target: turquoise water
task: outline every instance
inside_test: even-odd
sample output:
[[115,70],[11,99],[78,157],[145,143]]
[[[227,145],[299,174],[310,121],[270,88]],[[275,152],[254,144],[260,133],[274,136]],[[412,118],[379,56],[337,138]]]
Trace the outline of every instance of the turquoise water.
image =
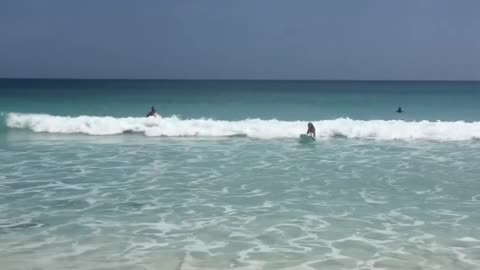
[[[480,269],[480,183],[477,178],[480,173],[480,107],[478,103],[479,83],[269,82],[161,81],[0,81],[0,110],[2,117],[0,136],[0,260],[3,269]],[[299,143],[298,134],[305,132],[308,120],[317,127],[317,142],[308,144]],[[155,105],[161,117],[144,118],[151,105]],[[406,111],[402,114],[393,113],[399,105]]]
[[[476,82],[320,82],[312,81],[152,81],[94,80],[90,81],[74,80],[0,80],[1,97],[0,102],[0,112],[45,113],[55,115],[87,115],[124,117],[129,116],[145,116],[151,106],[155,105],[160,114],[166,116],[176,115],[186,118],[197,118],[204,117],[222,120],[242,120],[248,118],[254,118],[288,120],[310,120],[333,119],[344,117],[361,120],[384,119],[475,121],[479,120],[480,110],[478,103],[480,96],[480,83]],[[400,106],[407,112],[400,116],[394,112]]]

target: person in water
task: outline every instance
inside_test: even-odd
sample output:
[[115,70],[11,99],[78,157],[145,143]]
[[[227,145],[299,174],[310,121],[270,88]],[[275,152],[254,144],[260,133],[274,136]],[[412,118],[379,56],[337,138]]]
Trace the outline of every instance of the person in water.
[[401,107],[398,107],[397,111],[395,112],[399,113],[402,113],[403,111]]
[[308,126],[307,135],[309,135],[313,137],[314,139],[316,136],[316,134],[314,125],[310,122],[309,121]]
[[155,109],[152,105],[151,110],[147,115],[147,117],[153,116],[154,117],[158,116],[157,115],[157,114]]

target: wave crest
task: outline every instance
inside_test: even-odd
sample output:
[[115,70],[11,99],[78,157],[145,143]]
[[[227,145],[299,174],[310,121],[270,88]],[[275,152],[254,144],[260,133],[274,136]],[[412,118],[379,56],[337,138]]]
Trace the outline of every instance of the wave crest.
[[[129,117],[123,118],[88,116],[68,117],[43,114],[32,114],[8,113],[5,120],[8,127],[27,129],[37,132],[60,133],[81,133],[91,135],[110,135],[126,133],[141,133],[147,136],[166,136],[170,137],[187,136],[213,137],[228,136],[245,136],[253,138],[269,139],[278,138],[297,138],[299,134],[305,132],[307,122],[301,121],[289,121],[253,119],[247,119],[239,121],[227,121],[208,119],[181,119],[175,116],[169,117],[146,118],[142,117]],[[324,138],[334,138],[332,137],[389,140],[418,140],[453,141],[460,141],[480,138],[480,122],[470,122],[458,121],[454,122],[430,121],[375,120],[354,120],[347,118],[313,121],[317,131],[317,137]]]

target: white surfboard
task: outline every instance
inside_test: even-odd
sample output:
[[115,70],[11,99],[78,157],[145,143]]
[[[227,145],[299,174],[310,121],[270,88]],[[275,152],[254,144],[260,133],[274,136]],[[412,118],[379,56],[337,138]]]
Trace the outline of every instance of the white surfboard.
[[314,142],[315,140],[315,138],[309,135],[305,134],[301,134],[299,138],[299,140],[301,143],[305,143]]

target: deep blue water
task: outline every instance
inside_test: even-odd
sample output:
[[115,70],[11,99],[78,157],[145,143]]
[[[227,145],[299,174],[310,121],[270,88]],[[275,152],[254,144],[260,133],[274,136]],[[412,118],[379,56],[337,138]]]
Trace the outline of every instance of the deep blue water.
[[[332,119],[343,117],[361,119],[454,120],[476,121],[480,119],[480,107],[478,103],[480,96],[480,82],[366,82],[302,81],[178,81],[94,80],[0,80],[0,112],[43,113],[56,115],[143,116],[147,113],[151,105],[155,105],[161,116],[177,115],[187,118],[198,118],[203,117],[226,120],[238,120],[250,118],[289,120],[309,120]],[[401,115],[394,113],[399,105],[406,112]]]

